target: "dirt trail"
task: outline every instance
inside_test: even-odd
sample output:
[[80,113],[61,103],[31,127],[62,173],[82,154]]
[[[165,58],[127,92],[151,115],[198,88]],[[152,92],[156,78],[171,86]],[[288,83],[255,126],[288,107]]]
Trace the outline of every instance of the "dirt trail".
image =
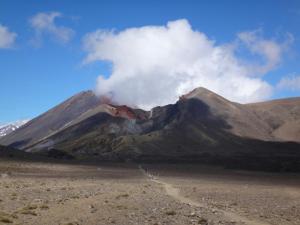
[[[174,187],[173,185],[163,181],[159,179],[155,176],[146,171],[142,166],[139,166],[140,171],[153,182],[157,183],[163,186],[167,194],[180,202],[184,204],[190,205],[190,206],[207,208],[209,206],[200,203],[188,198],[181,195],[179,189]],[[210,207],[213,211],[222,213],[226,218],[232,221],[239,222],[243,223],[247,225],[271,225],[271,224],[264,222],[258,221],[241,216],[235,213],[223,210],[216,208],[212,208]]]

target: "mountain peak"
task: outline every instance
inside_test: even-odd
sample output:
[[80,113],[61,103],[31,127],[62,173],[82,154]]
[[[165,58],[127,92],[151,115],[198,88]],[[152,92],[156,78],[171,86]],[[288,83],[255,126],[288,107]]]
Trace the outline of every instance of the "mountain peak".
[[184,95],[180,96],[180,100],[191,99],[193,98],[198,99],[206,103],[211,103],[211,101],[216,101],[226,103],[230,103],[230,101],[215,93],[203,87],[199,87],[192,90],[192,91]]
[[20,120],[10,123],[0,126],[0,137],[6,136],[7,135],[11,133],[19,128],[23,125],[27,123],[30,120]]

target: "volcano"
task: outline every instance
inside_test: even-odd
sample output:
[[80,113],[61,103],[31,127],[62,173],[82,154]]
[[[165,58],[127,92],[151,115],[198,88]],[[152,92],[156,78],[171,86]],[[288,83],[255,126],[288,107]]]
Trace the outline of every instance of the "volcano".
[[191,92],[183,96],[174,104],[156,107],[149,111],[111,103],[108,99],[98,98],[90,91],[82,92],[74,96],[45,113],[30,121],[17,130],[0,139],[0,144],[19,149],[23,151],[41,154],[46,154],[58,152],[72,156],[71,158],[116,161],[179,162],[189,162],[215,164],[230,167],[271,170],[277,170],[300,171],[300,98],[290,98],[250,104],[241,104],[230,101],[204,88],[197,88]]

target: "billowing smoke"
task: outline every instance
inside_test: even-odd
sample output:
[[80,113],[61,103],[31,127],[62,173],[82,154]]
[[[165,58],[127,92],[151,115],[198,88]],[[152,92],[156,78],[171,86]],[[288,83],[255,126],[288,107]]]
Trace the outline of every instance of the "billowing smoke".
[[[112,96],[114,101],[123,104],[149,109],[155,106],[168,104],[176,102],[179,96],[185,94],[195,88],[201,86],[211,90],[233,101],[242,102],[249,102],[258,101],[269,98],[272,93],[272,86],[263,80],[263,75],[276,67],[280,62],[286,43],[278,43],[273,40],[264,40],[259,32],[247,32],[239,33],[236,40],[228,44],[218,45],[203,33],[192,29],[188,21],[184,19],[168,22],[166,26],[146,26],[138,28],[130,28],[120,32],[98,30],[87,35],[83,40],[84,48],[88,53],[84,63],[101,60],[112,62],[112,72],[109,77],[99,76],[95,92],[99,95]],[[257,63],[240,60],[235,53],[240,44],[249,49],[249,53],[261,58]]]

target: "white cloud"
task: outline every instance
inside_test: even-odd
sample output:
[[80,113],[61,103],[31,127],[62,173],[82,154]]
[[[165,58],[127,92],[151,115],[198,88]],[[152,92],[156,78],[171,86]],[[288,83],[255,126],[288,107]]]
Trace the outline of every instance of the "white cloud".
[[290,75],[292,76],[288,76],[281,78],[281,79],[277,85],[277,88],[287,90],[296,91],[300,91],[300,75]]
[[114,101],[123,104],[149,109],[154,106],[175,103],[179,96],[186,93],[199,86],[205,87],[231,100],[239,102],[253,102],[270,98],[273,87],[261,78],[252,76],[252,72],[262,67],[264,73],[274,68],[280,61],[283,50],[280,43],[266,40],[253,34],[249,35],[240,33],[239,37],[251,51],[266,58],[266,65],[249,66],[235,56],[235,49],[231,43],[224,45],[218,45],[203,33],[192,29],[187,19],[168,22],[166,26],[146,26],[138,28],[129,28],[118,33],[113,31],[100,30],[87,34],[83,40],[83,45],[88,54],[83,63],[89,63],[100,60],[113,62],[112,72],[109,77],[99,76],[96,89],[97,95],[111,95]]
[[283,53],[287,50],[290,45],[294,40],[293,36],[288,33],[287,38],[283,43],[279,43],[274,40],[267,40],[263,38],[261,30],[256,30],[254,31],[250,31],[242,32],[238,34],[238,39],[243,42],[250,51],[253,54],[261,56],[264,61],[264,64],[260,65],[259,64],[253,67],[253,74],[264,74],[272,70],[281,63]]
[[69,42],[72,37],[73,37],[74,33],[74,31],[70,28],[62,26],[58,26],[55,20],[58,18],[62,17],[62,14],[58,12],[50,12],[48,13],[39,13],[32,17],[29,21],[31,26],[35,31],[36,35],[34,40],[33,40],[35,44],[39,45],[41,41],[43,35],[49,35],[60,42],[65,43]]
[[0,24],[0,48],[9,48],[13,47],[15,40],[17,36],[17,34],[13,32],[9,31],[10,30],[6,27]]

